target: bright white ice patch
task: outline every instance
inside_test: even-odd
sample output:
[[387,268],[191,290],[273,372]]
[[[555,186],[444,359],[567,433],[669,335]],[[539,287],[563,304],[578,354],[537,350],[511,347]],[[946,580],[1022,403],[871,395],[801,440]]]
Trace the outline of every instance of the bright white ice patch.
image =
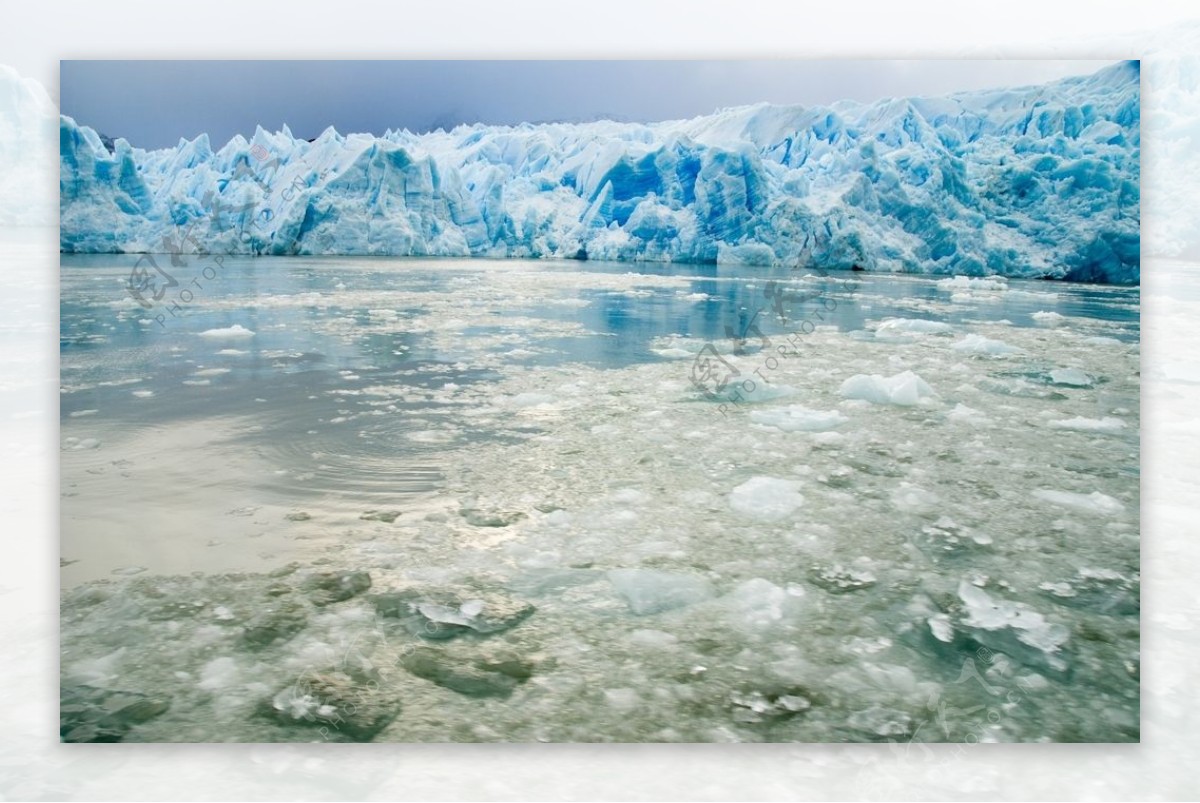
[[1116,432],[1126,427],[1123,420],[1113,417],[1107,417],[1100,419],[1094,419],[1082,417],[1076,417],[1069,419],[1052,421],[1048,424],[1051,428],[1082,431],[1101,432]]
[[936,283],[938,289],[946,292],[977,291],[1003,291],[1008,289],[1007,281],[995,278],[975,278],[964,276],[955,276],[951,278],[940,280]]
[[1034,497],[1050,503],[1083,511],[1105,515],[1116,515],[1124,511],[1125,507],[1122,503],[1110,496],[1097,492],[1089,494],[1083,494],[1045,489],[1040,489],[1033,492]]
[[711,598],[715,593],[711,584],[704,578],[688,574],[639,568],[635,569],[615,569],[608,572],[607,577],[618,593],[623,597],[633,614],[638,616],[649,615],[686,606]]
[[937,395],[930,386],[916,374],[911,371],[905,371],[891,377],[885,378],[878,375],[855,375],[843,382],[838,392],[844,398],[862,400],[877,404],[890,404],[902,406],[916,405],[921,399]]
[[990,339],[978,334],[969,334],[962,340],[955,343],[950,347],[957,351],[970,354],[988,356],[1005,356],[1011,354],[1021,353],[1022,349],[1010,345],[1000,340]]
[[755,411],[750,412],[750,420],[756,423],[777,428],[789,432],[821,432],[834,429],[850,419],[836,411],[826,411],[812,410],[800,405],[793,405],[785,408]]
[[241,339],[255,336],[255,332],[245,328],[239,324],[234,324],[233,326],[225,328],[210,329],[200,333],[201,337],[220,339]]
[[1086,373],[1078,369],[1072,368],[1066,368],[1064,369],[1055,369],[1050,372],[1050,378],[1053,383],[1057,385],[1076,387],[1090,387],[1093,383],[1093,378]]
[[772,521],[784,519],[804,503],[803,497],[799,492],[801,482],[765,476],[756,476],[734,488],[730,495],[730,506],[736,512],[759,520]]
[[886,320],[878,325],[873,333],[876,338],[887,340],[914,334],[938,334],[951,332],[952,328],[949,324],[922,319],[896,318]]

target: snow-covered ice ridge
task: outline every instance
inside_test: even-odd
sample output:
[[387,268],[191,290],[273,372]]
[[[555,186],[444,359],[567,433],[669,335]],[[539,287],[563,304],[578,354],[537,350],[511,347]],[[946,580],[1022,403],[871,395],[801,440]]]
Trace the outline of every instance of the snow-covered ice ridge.
[[1140,67],[1125,61],[1094,74],[1031,87],[817,107],[758,105],[726,109],[690,120],[643,124],[610,122],[504,126],[474,125],[430,133],[341,134],[330,128],[312,142],[259,128],[249,141],[239,135],[215,152],[205,134],[170,149],[145,151],[118,139],[111,155],[94,130],[61,117],[61,247],[64,252],[161,252],[184,235],[198,248],[222,253],[541,257],[785,265],[941,274],[1039,276],[1094,282],[1138,283],[1140,271]]

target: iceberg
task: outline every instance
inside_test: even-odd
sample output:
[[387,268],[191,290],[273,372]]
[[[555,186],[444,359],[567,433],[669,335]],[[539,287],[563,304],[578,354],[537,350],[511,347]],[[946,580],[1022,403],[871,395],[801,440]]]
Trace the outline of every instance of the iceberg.
[[918,404],[922,399],[936,397],[936,392],[918,375],[909,370],[886,378],[878,375],[869,375],[857,374],[844,381],[839,389],[839,394],[845,399],[866,401],[878,405],[912,406]]
[[330,128],[312,141],[262,129],[217,148],[205,134],[162,150],[142,150],[120,138],[108,148],[96,131],[66,116],[60,118],[61,249],[65,252],[166,252],[182,249],[213,253],[519,257],[719,263],[957,275],[969,290],[1004,288],[988,276],[1043,277],[1095,282],[1138,283],[1140,271],[1140,67],[1125,61],[1094,74],[1039,86],[819,107],[756,105],[724,109],[695,119],[640,124],[608,121],[508,126],[469,125],[426,133],[342,134]]

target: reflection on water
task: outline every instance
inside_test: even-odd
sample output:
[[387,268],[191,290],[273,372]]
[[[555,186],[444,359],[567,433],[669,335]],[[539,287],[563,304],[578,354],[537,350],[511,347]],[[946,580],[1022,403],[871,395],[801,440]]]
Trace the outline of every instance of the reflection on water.
[[[718,266],[532,261],[225,257],[219,272],[182,293],[189,275],[201,272],[201,257],[176,270],[181,285],[148,310],[134,301],[125,289],[135,255],[63,256],[61,275],[61,418],[65,453],[79,464],[64,465],[65,513],[92,521],[90,539],[103,527],[86,506],[125,489],[110,482],[122,472],[135,477],[140,506],[157,507],[174,528],[226,526],[215,492],[191,502],[208,508],[189,523],[168,515],[182,504],[177,477],[152,470],[173,433],[187,432],[184,466],[225,477],[221,499],[247,493],[259,504],[343,506],[347,516],[435,493],[444,479],[439,467],[448,452],[495,440],[517,442],[546,430],[540,422],[510,416],[499,423],[463,400],[463,388],[480,388],[474,399],[489,402],[488,389],[498,378],[570,363],[606,370],[664,359],[654,342],[666,336],[732,351],[730,335],[746,335],[749,351],[801,328],[801,319],[851,332],[887,317],[919,317],[951,323],[1008,321],[1019,328],[1040,325],[1033,313],[1047,312],[1092,321],[1098,333],[1137,340],[1138,290],[1015,280],[1003,292],[949,286],[927,277],[845,274],[821,277],[794,270]],[[108,512],[114,537],[137,522]],[[678,381],[687,382],[689,364],[678,362]],[[105,444],[103,452],[90,452],[92,442]]]

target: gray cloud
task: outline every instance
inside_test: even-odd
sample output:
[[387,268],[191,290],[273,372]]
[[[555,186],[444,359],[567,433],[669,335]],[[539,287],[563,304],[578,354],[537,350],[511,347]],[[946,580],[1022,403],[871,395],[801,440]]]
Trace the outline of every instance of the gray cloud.
[[693,117],[723,107],[761,102],[813,105],[849,99],[867,102],[888,97],[943,94],[970,89],[1026,85],[1096,71],[1111,62],[1011,60],[979,61],[917,61],[777,60],[769,61],[62,61],[61,66],[61,112],[102,132],[145,148],[167,147],[206,132],[217,147],[236,134],[251,135],[257,124],[274,131],[286,123],[297,137],[312,138],[331,125],[341,132],[383,133],[388,127],[423,131],[462,123],[517,124],[522,122],[583,121],[604,118],[645,121]]

